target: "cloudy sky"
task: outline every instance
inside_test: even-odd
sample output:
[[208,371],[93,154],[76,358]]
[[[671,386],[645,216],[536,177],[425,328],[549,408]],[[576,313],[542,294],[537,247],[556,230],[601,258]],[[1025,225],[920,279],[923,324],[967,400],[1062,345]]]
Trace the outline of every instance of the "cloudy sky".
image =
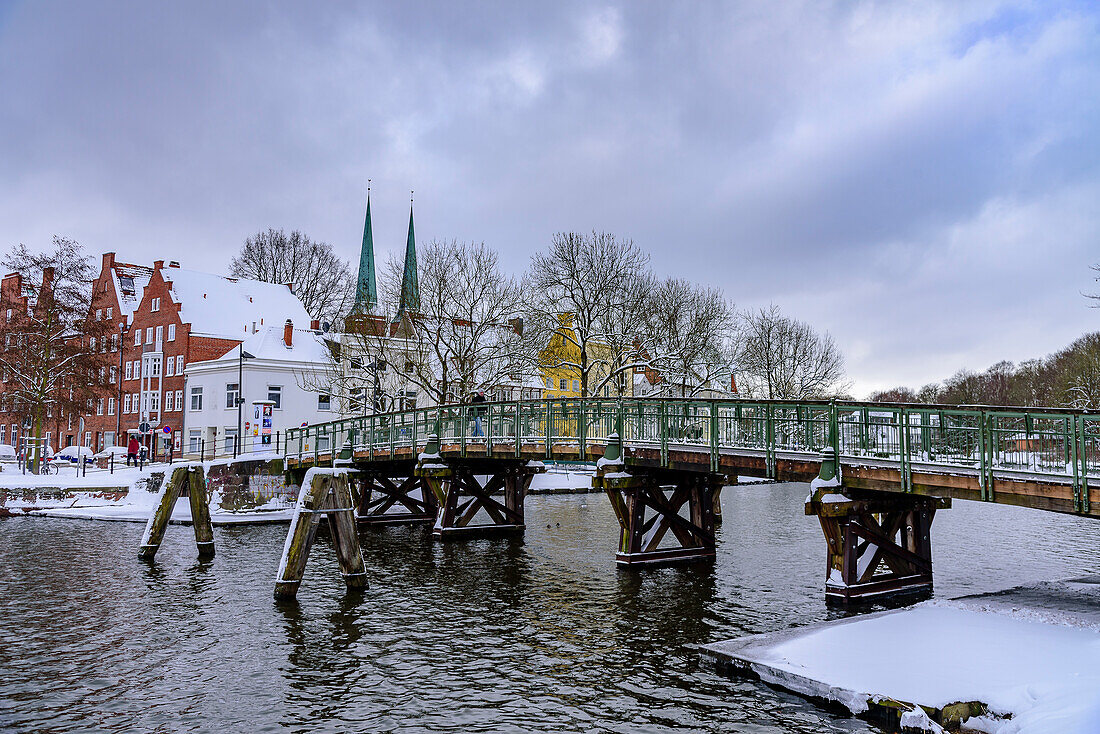
[[476,3],[175,3],[0,2],[0,244],[46,245],[55,232],[77,239],[95,254],[112,249],[128,260],[179,259],[185,267],[222,272],[245,236],[263,227],[297,228],[333,244],[349,260],[357,256],[367,178],[373,179],[374,228],[380,254],[403,247],[410,189],[416,190],[417,237],[486,241],[518,273],[556,231],[600,229],[631,237],[651,252],[656,270],[721,287],[743,308],[775,304],[833,334],[845,352],[855,394],[899,383],[918,385],[969,368],[1046,354],[1100,323],[1080,293],[1095,288],[1089,266],[1100,259],[1100,12],[1092,2]]

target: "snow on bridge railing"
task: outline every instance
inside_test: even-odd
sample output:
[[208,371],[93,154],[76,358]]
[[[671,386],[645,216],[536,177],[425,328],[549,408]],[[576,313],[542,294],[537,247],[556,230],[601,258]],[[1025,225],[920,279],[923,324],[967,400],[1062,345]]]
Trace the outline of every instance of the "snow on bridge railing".
[[[553,399],[440,406],[351,417],[287,431],[286,454],[300,457],[336,454],[351,437],[355,451],[384,454],[424,446],[427,436],[436,432],[444,443],[459,444],[464,452],[499,450],[503,444],[514,445],[517,455],[523,445],[541,444],[551,456],[553,446],[575,446],[584,454],[587,445],[604,443],[609,435],[618,432],[627,445],[659,447],[665,461],[669,447],[708,450],[716,469],[719,453],[730,450],[761,452],[771,469],[779,455],[835,453],[841,461],[885,462],[899,466],[906,487],[912,468],[977,472],[984,487],[990,487],[994,471],[1008,471],[1067,481],[1087,490],[1086,478],[1100,476],[1100,413],[1063,409],[850,402],[846,401],[712,400],[664,398],[594,398],[590,399]],[[481,434],[476,436],[475,411],[481,411]]]

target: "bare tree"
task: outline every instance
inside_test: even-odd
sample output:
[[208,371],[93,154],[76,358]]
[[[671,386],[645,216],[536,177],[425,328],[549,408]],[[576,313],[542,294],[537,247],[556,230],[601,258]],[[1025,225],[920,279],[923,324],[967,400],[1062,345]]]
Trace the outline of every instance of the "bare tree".
[[4,383],[3,399],[7,407],[31,422],[35,443],[32,466],[37,473],[45,419],[88,411],[92,401],[108,393],[110,367],[105,353],[112,331],[110,322],[91,318],[91,289],[88,284],[95,278],[95,273],[79,244],[71,240],[54,236],[52,249],[44,253],[31,252],[22,243],[7,254],[1,263],[7,270],[17,273],[22,281],[18,292],[4,294],[0,322],[3,349],[0,353],[0,362]]
[[843,388],[838,384],[844,375],[843,356],[830,335],[817,333],[810,325],[782,315],[776,305],[742,315],[742,338],[739,358],[743,384],[750,394],[772,399],[790,399],[819,398]]
[[296,229],[288,235],[282,230],[267,229],[247,238],[240,251],[231,264],[231,275],[281,284],[292,284],[294,292],[312,318],[324,322],[335,323],[349,312],[355,297],[355,281],[348,264],[337,255],[330,244],[314,241]]
[[540,355],[541,366],[575,371],[579,376],[582,397],[596,395],[608,384],[622,385],[622,381],[634,368],[648,365],[645,318],[652,281],[648,271],[648,256],[630,240],[620,240],[610,233],[594,232],[591,236],[569,233],[555,234],[548,251],[533,255],[529,278],[532,300],[528,308],[531,329],[545,345]]
[[[363,366],[361,371],[336,377],[344,381],[344,393],[365,389],[375,378],[382,397],[398,398],[405,383],[438,404],[461,401],[476,390],[490,389],[522,379],[533,373],[533,355],[535,350],[521,318],[525,302],[523,283],[501,271],[498,255],[483,244],[471,244],[453,241],[432,241],[419,254],[419,284],[420,308],[414,313],[397,313],[403,273],[403,261],[391,256],[382,271],[379,285],[380,313],[349,318],[341,350],[345,359],[357,358]],[[386,363],[385,378],[378,378],[378,364]]]
[[683,280],[668,278],[653,293],[653,308],[649,309],[648,335],[645,342],[652,351],[652,363],[669,389],[683,397],[695,396],[704,390],[727,390],[735,362],[736,313],[720,290],[703,288]]

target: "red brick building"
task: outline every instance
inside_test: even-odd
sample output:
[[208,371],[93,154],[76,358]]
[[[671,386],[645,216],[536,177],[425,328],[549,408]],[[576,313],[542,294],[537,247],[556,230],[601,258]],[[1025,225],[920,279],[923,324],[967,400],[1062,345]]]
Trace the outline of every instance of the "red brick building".
[[[100,274],[93,282],[92,317],[110,322],[112,336],[98,345],[100,351],[114,356],[105,381],[109,387],[84,415],[51,416],[46,431],[49,445],[56,449],[76,443],[99,451],[111,445],[124,445],[128,434],[148,424],[141,441],[159,456],[173,446],[178,452],[185,421],[185,368],[188,363],[223,356],[249,335],[267,325],[283,325],[287,319],[306,324],[310,319],[290,286],[213,275],[182,269],[173,261],[166,268],[160,259],[150,267],[117,262],[112,252],[103,254]],[[0,393],[0,424],[11,443],[11,430],[18,430],[20,418],[4,404]],[[18,275],[6,276],[0,286],[6,294],[23,290]]]

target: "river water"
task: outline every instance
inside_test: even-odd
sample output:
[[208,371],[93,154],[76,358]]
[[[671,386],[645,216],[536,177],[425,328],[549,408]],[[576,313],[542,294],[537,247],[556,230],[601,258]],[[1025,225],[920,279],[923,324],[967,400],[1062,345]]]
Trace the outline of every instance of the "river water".
[[[725,489],[716,564],[625,573],[613,565],[618,526],[602,495],[529,496],[524,538],[434,542],[426,528],[392,528],[360,532],[372,587],[360,596],[345,593],[329,542],[317,540],[297,602],[278,606],[272,599],[273,580],[287,527],[217,528],[217,558],[198,563],[191,529],[172,525],[153,565],[136,559],[142,527],[135,524],[35,518],[0,519],[0,730],[38,732],[115,731],[540,731],[870,732],[877,729],[752,681],[725,679],[700,666],[693,645],[829,619],[823,600],[824,541],[816,519],[802,515],[806,485],[750,485]],[[958,502],[933,523],[937,595],[950,596],[1096,571],[1100,564],[1100,522],[1008,507]]]

